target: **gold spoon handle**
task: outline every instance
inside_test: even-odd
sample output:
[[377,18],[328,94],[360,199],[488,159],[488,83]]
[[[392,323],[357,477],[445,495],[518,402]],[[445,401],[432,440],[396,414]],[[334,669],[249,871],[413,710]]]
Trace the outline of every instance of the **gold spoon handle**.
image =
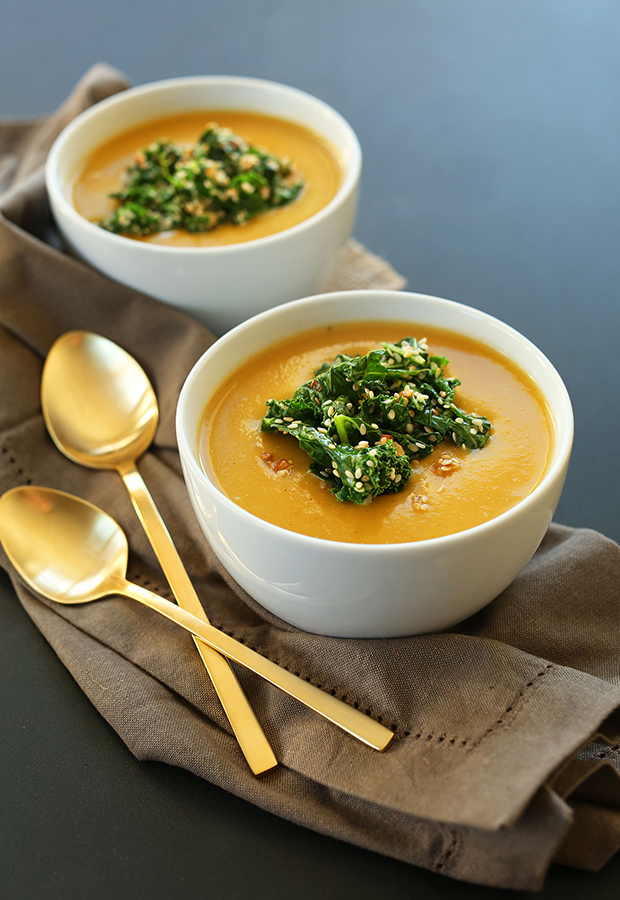
[[207,623],[157,595],[131,582],[124,582],[118,592],[130,597],[158,612],[204,641],[211,647],[255,673],[372,748],[381,751],[387,746],[393,737],[393,732],[363,713],[284,669]]
[[[196,645],[238,742],[249,765],[255,775],[269,771],[277,765],[277,760],[264,732],[249,703],[229,663],[213,649],[194,637]],[[180,608],[209,625],[208,619],[165,524],[141,475],[133,463],[122,463],[117,468],[122,476],[137,514],[142,524]]]

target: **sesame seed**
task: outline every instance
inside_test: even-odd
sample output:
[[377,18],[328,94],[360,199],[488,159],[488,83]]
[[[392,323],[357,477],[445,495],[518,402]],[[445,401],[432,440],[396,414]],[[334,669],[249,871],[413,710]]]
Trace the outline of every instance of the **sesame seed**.
[[336,445],[332,442],[333,443],[329,443],[328,446],[329,449],[335,449]]
[[477,429],[475,428],[470,428],[470,432],[472,435],[476,435],[477,433]]
[[291,422],[289,426],[290,429],[293,429],[298,428],[300,423],[298,422]]
[[349,470],[345,470],[345,476],[350,479],[353,480],[354,477],[352,472]]
[[395,483],[399,483],[402,479],[402,475],[401,474],[397,474],[394,480],[395,480]]
[[412,433],[413,433],[414,428],[412,424],[411,423],[407,423],[406,428],[407,433],[411,434]]
[[330,406],[328,410],[328,416],[332,417],[333,415],[334,417],[335,410],[333,406]]
[[367,430],[365,425],[363,422],[360,426],[359,430],[361,435],[365,435]]
[[456,423],[459,424],[463,424],[463,420],[461,417],[457,417],[455,420]]
[[325,434],[327,434],[327,429],[326,429],[322,427],[317,427],[317,431],[320,433]]
[[274,423],[277,424],[283,424],[283,420],[280,418],[276,418],[275,420],[274,418]]
[[456,432],[452,432],[452,437],[454,442],[457,443],[457,437]]
[[371,423],[371,428],[378,430],[378,425],[375,423]]
[[355,487],[358,491],[359,490],[364,487],[361,481],[357,481]]
[[388,413],[388,419],[393,420],[395,419],[396,414],[394,410],[392,408]]
[[421,449],[426,449],[426,445],[424,443],[420,442],[416,442],[416,446]]
[[358,467],[355,471],[355,477],[356,479],[360,479],[362,476],[362,472],[361,468]]
[[[376,456],[377,450],[374,448],[369,451],[369,455],[374,456]],[[370,465],[370,460],[369,462],[369,467]]]
[[284,417],[284,420],[282,421],[288,422],[292,422],[294,421],[293,417],[287,416],[289,417]]

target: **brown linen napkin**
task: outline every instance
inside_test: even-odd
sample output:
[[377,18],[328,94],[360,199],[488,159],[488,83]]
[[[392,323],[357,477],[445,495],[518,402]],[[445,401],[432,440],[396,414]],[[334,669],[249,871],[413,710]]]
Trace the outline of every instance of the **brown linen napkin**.
[[[90,699],[138,758],[164,761],[185,768],[270,811],[318,831],[459,879],[501,887],[538,890],[552,860],[595,870],[620,847],[620,690],[620,547],[595,532],[552,526],[530,565],[491,606],[447,633],[392,640],[341,640],[303,633],[270,615],[243,592],[220,567],[196,523],[181,476],[174,435],[174,406],[186,373],[214,338],[203,328],[175,310],[117,284],[60,252],[51,224],[40,167],[53,136],[80,109],[127,85],[118,73],[100,65],[88,73],[59,112],[46,120],[0,125],[0,174],[6,192],[0,199],[0,492],[18,484],[37,483],[63,489],[88,499],[110,512],[127,532],[131,549],[129,577],[169,598],[170,593],[117,475],[80,468],[62,457],[47,436],[40,411],[39,384],[43,360],[53,340],[67,329],[84,328],[102,333],[122,345],[140,361],[155,385],[162,412],[156,443],[139,463],[212,622],[268,657],[394,728],[396,737],[384,755],[371,751],[250,673],[238,672],[282,764],[259,782],[249,773],[189,635],[154,614],[121,597],[83,607],[59,607],[38,599],[21,583],[0,549],[0,563],[9,571],[22,604]],[[335,277],[337,287],[400,287],[403,280],[383,262],[352,243]]]

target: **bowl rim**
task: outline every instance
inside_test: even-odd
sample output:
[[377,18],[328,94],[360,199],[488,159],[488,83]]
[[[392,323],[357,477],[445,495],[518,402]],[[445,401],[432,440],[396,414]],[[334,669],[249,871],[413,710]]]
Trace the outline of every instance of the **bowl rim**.
[[[178,399],[175,420],[177,441],[183,467],[188,466],[193,476],[227,508],[270,533],[312,548],[322,547],[337,552],[337,547],[355,553],[371,550],[387,553],[419,553],[448,544],[466,542],[487,531],[509,523],[538,502],[538,498],[565,473],[571,454],[574,436],[574,416],[569,393],[560,374],[547,357],[534,343],[510,325],[486,312],[459,302],[423,293],[376,289],[362,289],[317,294],[272,308],[254,316],[232,329],[214,342],[193,365],[183,385]],[[374,543],[362,543],[321,538],[289,530],[256,516],[234,502],[209,478],[200,464],[197,455],[197,435],[190,441],[184,418],[184,408],[188,397],[200,375],[206,357],[211,355],[216,346],[220,347],[236,340],[238,333],[250,331],[258,320],[264,321],[288,313],[293,316],[319,299],[328,302],[360,295],[378,298],[395,295],[444,305],[448,309],[458,309],[474,315],[510,337],[519,341],[535,355],[556,382],[563,402],[555,414],[548,401],[547,394],[540,389],[547,403],[555,434],[552,457],[538,484],[529,494],[503,513],[475,526],[449,534],[417,541]],[[270,345],[265,344],[256,352],[260,352]],[[367,316],[357,321],[369,320]]]
[[201,85],[229,85],[281,91],[317,107],[335,121],[343,130],[350,145],[351,157],[349,164],[343,167],[344,177],[335,195],[325,206],[303,221],[276,233],[242,242],[202,247],[175,246],[131,240],[132,252],[148,256],[154,253],[183,256],[201,254],[215,256],[242,252],[246,249],[266,246],[313,227],[345,203],[358,186],[362,165],[362,153],[359,140],[353,128],[340,113],[323,100],[301,89],[270,80],[243,76],[225,75],[200,75],[165,79],[128,88],[95,103],[80,113],[61,131],[52,144],[45,165],[45,182],[53,207],[57,208],[78,227],[82,227],[92,235],[96,234],[112,247],[127,248],[128,238],[102,229],[79,213],[65,195],[58,176],[58,168],[67,144],[93,119],[110,108],[133,100],[138,97],[164,90],[180,89]]

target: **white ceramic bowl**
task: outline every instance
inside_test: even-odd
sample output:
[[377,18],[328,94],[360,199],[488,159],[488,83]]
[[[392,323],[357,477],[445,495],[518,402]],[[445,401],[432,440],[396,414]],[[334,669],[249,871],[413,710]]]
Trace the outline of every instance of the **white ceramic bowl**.
[[[553,516],[563,486],[572,446],[573,418],[570,400],[561,378],[546,357],[522,335],[495,318],[464,305],[424,295],[389,291],[350,291],[312,297],[268,311],[237,327],[214,344],[194,366],[181,392],[177,412],[177,436],[184,475],[195,511],[206,537],[224,566],[245,590],[263,606],[286,621],[308,631],[342,637],[384,637],[415,634],[446,629],[478,611],[505,589],[534,554]],[[206,475],[198,460],[198,431],[205,404],[218,385],[249,356],[295,333],[336,322],[374,320],[381,319],[440,326],[484,342],[516,363],[533,377],[548,403],[553,425],[553,450],[544,476],[533,492],[510,510],[485,523],[459,533],[420,542],[370,545],[329,541],[291,532],[255,517],[227,498]]]
[[[46,181],[51,207],[59,229],[72,252],[113,279],[184,310],[220,334],[253,315],[271,307],[321,290],[333,269],[340,250],[352,232],[361,167],[361,153],[358,141],[349,124],[327,104],[297,89],[267,81],[239,77],[207,76],[173,79],[128,90],[92,106],[66,127],[52,146],[46,166]],[[176,247],[136,241],[105,231],[78,214],[71,201],[71,188],[79,165],[101,144],[133,127],[166,115],[210,109],[225,109],[249,111],[293,121],[324,137],[337,151],[343,167],[342,183],[336,195],[323,209],[301,223],[279,233],[243,243],[208,247]]]

